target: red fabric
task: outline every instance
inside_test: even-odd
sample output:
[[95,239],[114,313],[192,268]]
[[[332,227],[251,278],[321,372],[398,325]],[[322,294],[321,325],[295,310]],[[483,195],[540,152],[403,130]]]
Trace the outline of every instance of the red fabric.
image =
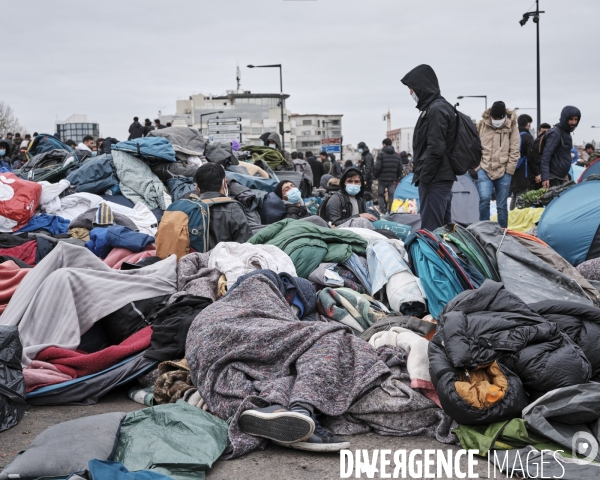
[[87,353],[79,351],[74,351],[57,347],[49,347],[38,353],[35,360],[51,363],[60,372],[68,375],[74,378],[85,376],[102,371],[137,353],[149,347],[151,342],[152,327],[148,326],[133,335],[118,345],[112,346],[98,352],[92,353]]
[[13,232],[23,227],[28,223],[35,213],[39,202],[42,190],[41,185],[35,182],[24,180],[12,173],[0,173],[0,216],[4,217],[17,222],[17,225],[13,229]]
[[21,260],[31,266],[35,266],[35,261],[37,249],[37,242],[35,239],[18,246],[7,248],[0,248],[0,255],[5,256],[10,256]]
[[146,258],[151,257],[156,255],[156,248],[152,243],[144,251],[137,253],[131,252],[130,250],[123,248],[113,248],[106,258],[104,259],[104,263],[113,269],[119,270],[124,262],[136,263]]
[[21,268],[12,261],[7,261],[0,264],[0,315],[2,314],[15,291],[22,280],[31,269]]

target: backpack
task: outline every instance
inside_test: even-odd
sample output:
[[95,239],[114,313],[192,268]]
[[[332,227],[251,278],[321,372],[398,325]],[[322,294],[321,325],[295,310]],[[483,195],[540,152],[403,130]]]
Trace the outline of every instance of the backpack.
[[469,169],[475,169],[479,166],[482,156],[482,144],[475,125],[470,117],[457,110],[456,106],[453,106],[456,116],[456,127],[455,142],[452,148],[449,158],[451,167],[457,176],[463,175],[467,173]]
[[[339,192],[339,190],[335,192],[330,192],[326,193],[318,209],[317,214],[319,216],[324,220],[328,222],[326,211],[327,205],[329,201],[333,196]],[[342,214],[345,215],[346,213],[346,209],[347,208],[343,207]],[[342,202],[343,205],[345,205],[345,202]]]
[[[162,256],[176,252],[178,256],[185,250],[181,247],[185,245],[188,253],[190,247],[200,253],[205,253],[209,248],[210,207],[214,205],[235,202],[234,199],[223,197],[200,200],[198,196],[192,194],[189,198],[173,202],[167,209],[161,221],[157,235],[157,256],[162,258],[158,251],[160,246]],[[180,214],[170,215],[177,212],[183,213],[187,218]],[[189,243],[186,239],[187,234],[189,238]],[[169,253],[164,252],[173,248]],[[176,237],[171,239],[170,235]],[[161,234],[161,226],[163,231]]]

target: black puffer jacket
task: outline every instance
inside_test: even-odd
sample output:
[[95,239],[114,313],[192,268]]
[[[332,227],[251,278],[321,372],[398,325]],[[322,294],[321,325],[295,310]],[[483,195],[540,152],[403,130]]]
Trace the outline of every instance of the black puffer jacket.
[[[444,411],[458,422],[466,424],[486,424],[520,416],[520,412],[530,399],[534,399],[553,389],[589,382],[592,369],[582,350],[554,323],[549,322],[532,310],[517,297],[505,290],[502,284],[487,280],[478,290],[467,291],[460,294],[447,304],[438,320],[438,329],[429,346],[430,373]],[[462,373],[489,364],[496,360],[508,379],[509,385],[504,397],[488,408],[478,409],[468,404],[457,392],[454,384]]]
[[546,300],[534,304],[530,304],[529,307],[541,315],[550,322],[556,323],[562,331],[566,334],[581,348],[592,367],[592,381],[600,381],[600,309],[595,307],[574,302]]
[[428,185],[445,181],[456,181],[456,177],[450,164],[449,157],[450,150],[454,143],[456,128],[456,116],[453,108],[441,95],[438,80],[432,68],[427,65],[420,65],[412,70],[402,79],[402,83],[413,89],[419,100],[417,106],[421,113],[415,127],[413,142],[413,153],[414,173],[413,182],[417,185],[421,182]]
[[358,148],[363,149],[363,153],[361,155],[361,159],[359,164],[359,168],[364,178],[367,183],[373,183],[374,167],[374,159],[367,146],[363,141],[358,144]]
[[340,190],[332,195],[327,202],[326,207],[326,218],[332,225],[337,226],[342,224],[351,218],[356,218],[360,215],[352,215],[352,204],[349,196],[345,190],[344,186],[347,177],[358,174],[361,178],[361,191],[355,196],[358,205],[359,213],[366,213],[366,204],[363,196],[365,191],[364,178],[359,169],[355,168],[348,168],[343,174],[340,180]]
[[545,144],[542,152],[541,161],[541,173],[542,181],[546,181],[552,179],[564,180],[570,169],[572,160],[571,153],[573,146],[571,134],[569,130],[568,120],[572,117],[577,117],[581,120],[581,113],[578,108],[571,106],[565,106],[561,113],[560,122],[551,129],[546,132]]
[[403,175],[403,165],[401,157],[395,150],[393,146],[385,146],[378,155],[376,161],[374,178],[383,183],[393,183],[398,181]]

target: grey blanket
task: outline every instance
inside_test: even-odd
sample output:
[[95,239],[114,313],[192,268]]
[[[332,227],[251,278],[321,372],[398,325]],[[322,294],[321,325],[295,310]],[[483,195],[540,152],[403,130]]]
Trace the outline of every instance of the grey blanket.
[[206,141],[202,134],[198,130],[186,127],[176,126],[178,127],[170,127],[149,132],[148,136],[153,137],[162,137],[167,139],[171,144],[176,152],[181,152],[188,155],[199,156],[203,155],[206,145]]
[[86,248],[59,242],[57,246],[23,279],[0,318],[0,325],[17,325],[23,347],[22,363],[25,367],[34,359],[37,353],[50,345],[74,350],[78,347],[81,337],[96,321],[134,301],[170,294],[176,292],[176,256],[172,255],[168,258],[153,265],[129,271],[113,270]]
[[222,274],[219,270],[208,268],[208,261],[210,256],[210,252],[204,253],[192,253],[182,257],[178,265],[177,284],[177,292],[170,298],[169,303],[173,303],[177,298],[187,295],[194,295],[209,298],[214,302],[218,299],[218,281]]
[[186,358],[190,367],[193,382],[212,413],[223,419],[232,418],[229,429],[230,449],[227,458],[237,457],[263,445],[266,440],[244,434],[238,427],[238,416],[245,410],[274,403],[287,406],[295,402],[307,403],[326,415],[338,416],[346,412],[352,403],[368,390],[378,385],[389,369],[370,345],[352,334],[348,328],[337,322],[306,322],[298,321],[279,291],[265,276],[257,275],[248,278],[229,294],[202,311],[194,321],[188,333],[186,348]]

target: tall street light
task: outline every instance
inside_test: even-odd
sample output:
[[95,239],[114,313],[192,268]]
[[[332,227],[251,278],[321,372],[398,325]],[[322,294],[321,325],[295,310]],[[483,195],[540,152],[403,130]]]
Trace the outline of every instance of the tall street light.
[[469,95],[467,96],[458,96],[457,99],[470,98],[484,98],[485,100],[485,110],[487,110],[487,95]]
[[519,22],[522,27],[528,22],[529,17],[533,17],[533,21],[536,25],[536,36],[537,58],[537,124],[538,130],[541,123],[541,104],[540,81],[540,53],[539,30],[539,26],[540,14],[546,12],[542,11],[539,11],[539,0],[536,0],[536,10],[533,12],[528,12],[524,14],[522,18]]
[[282,149],[285,149],[285,142],[284,119],[283,89],[282,82],[282,64],[274,64],[272,65],[257,65],[259,66],[251,65],[247,65],[247,68],[279,68],[280,72],[280,94],[281,96],[280,101],[281,113],[280,134],[282,138]]
[[203,133],[203,117],[206,116],[217,114],[222,114],[225,112],[221,111],[214,111],[216,112],[211,112],[203,114],[200,115],[200,133]]

